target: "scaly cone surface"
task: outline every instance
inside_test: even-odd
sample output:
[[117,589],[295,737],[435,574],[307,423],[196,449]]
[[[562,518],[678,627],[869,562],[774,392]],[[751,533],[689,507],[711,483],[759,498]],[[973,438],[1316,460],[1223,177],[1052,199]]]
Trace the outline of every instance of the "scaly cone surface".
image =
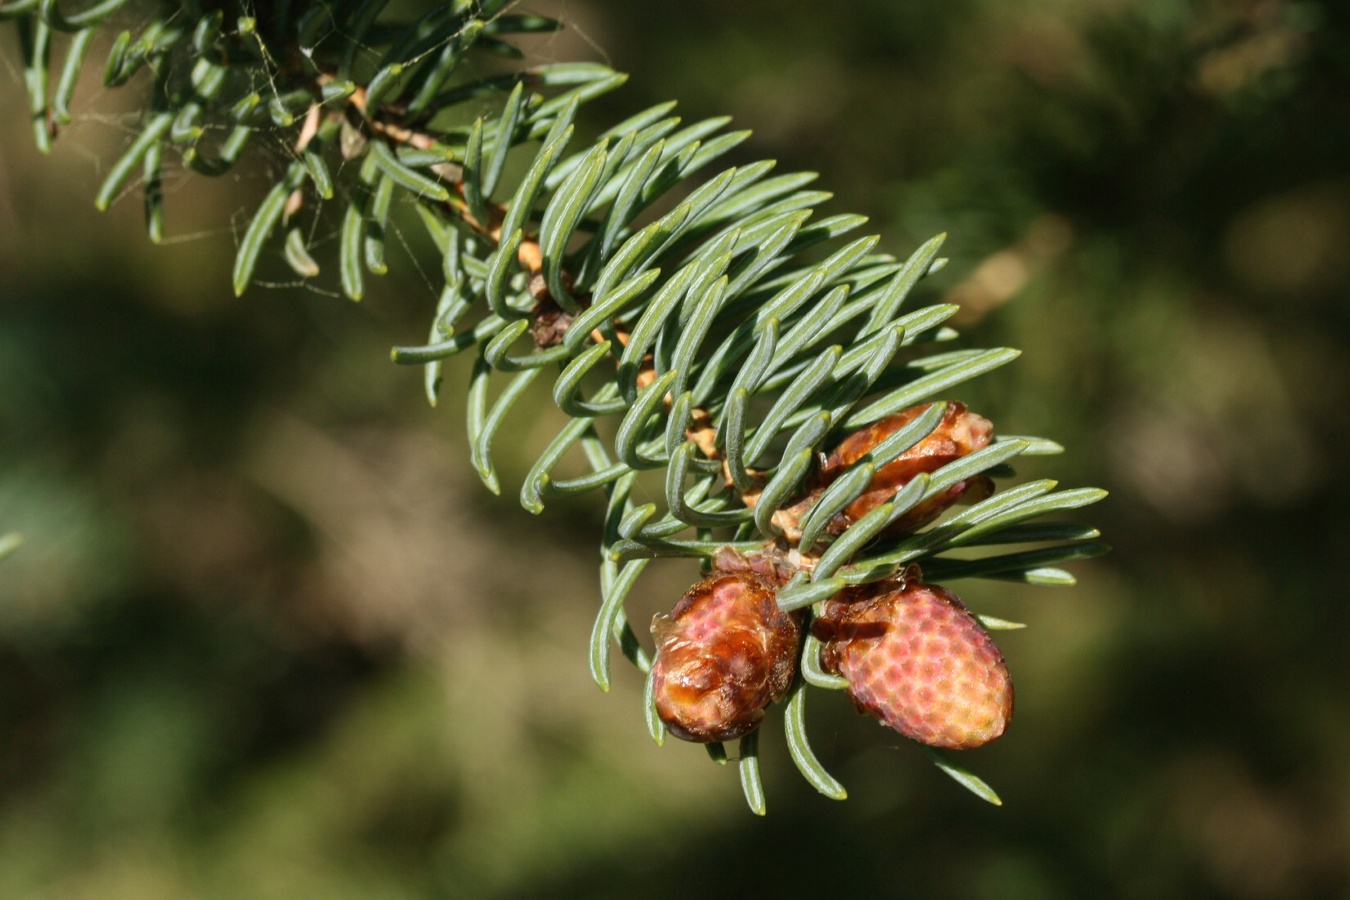
[[871,713],[900,734],[930,746],[954,749],[970,749],[992,741],[1004,732],[1013,712],[1013,689],[1008,670],[996,645],[959,599],[941,587],[915,582],[862,584],[828,601],[812,632],[824,642],[821,667],[846,678],[848,694],[861,712]]

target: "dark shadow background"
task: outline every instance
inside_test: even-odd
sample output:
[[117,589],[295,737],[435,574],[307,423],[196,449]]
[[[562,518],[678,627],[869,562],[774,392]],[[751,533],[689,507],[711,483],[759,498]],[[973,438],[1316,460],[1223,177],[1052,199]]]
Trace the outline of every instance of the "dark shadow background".
[[[517,421],[498,499],[473,477],[462,435],[461,366],[436,411],[422,401],[420,373],[387,363],[389,345],[420,340],[436,296],[417,259],[398,258],[362,305],[291,286],[276,265],[239,301],[228,294],[233,238],[266,189],[262,169],[214,182],[183,176],[169,183],[169,245],[147,244],[134,194],[103,216],[90,203],[100,174],[129,135],[134,98],[89,87],[78,94],[78,123],[45,159],[31,148],[11,33],[0,110],[13,127],[0,142],[0,531],[23,531],[26,545],[0,567],[0,897],[653,897],[847,893],[930,898],[1308,898],[1350,896],[1350,622],[1346,594],[1350,496],[1339,472],[1350,425],[1350,7],[1336,0],[1042,2],[857,0],[853,4],[569,1],[543,6],[575,27],[534,47],[544,59],[603,58],[634,77],[592,115],[590,128],[669,97],[691,118],[727,113],[756,133],[742,155],[820,172],[834,211],[866,212],[895,255],[944,230],[952,262],[922,299],[962,302],[963,346],[1017,345],[1024,357],[961,393],[1007,432],[1048,435],[1069,447],[1018,472],[1113,491],[1082,518],[1099,525],[1116,552],[1077,567],[1072,589],[959,585],[975,607],[1031,626],[1000,638],[1018,684],[1018,716],[1007,738],[963,758],[1003,794],[1003,808],[984,806],[837,697],[812,694],[812,743],[852,796],[836,805],[795,775],[772,716],[763,742],[769,817],[746,813],[733,775],[677,741],[658,750],[644,734],[637,674],[620,669],[608,697],[588,681],[585,647],[596,600],[595,507],[561,505],[535,520],[515,506],[514,489],[550,426],[545,394]],[[668,607],[694,573],[673,563],[644,580],[643,609]]]

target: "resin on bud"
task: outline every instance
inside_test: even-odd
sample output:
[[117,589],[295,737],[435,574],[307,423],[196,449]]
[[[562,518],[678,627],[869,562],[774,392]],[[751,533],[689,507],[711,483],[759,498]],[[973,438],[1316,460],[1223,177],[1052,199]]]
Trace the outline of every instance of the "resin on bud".
[[958,598],[939,586],[901,579],[852,587],[826,603],[812,630],[823,642],[821,667],[847,679],[847,692],[859,711],[876,716],[882,723],[909,738],[937,748],[968,749],[988,743],[1003,734],[1013,712],[1013,687],[1006,665],[995,643]]
[[782,584],[780,563],[766,557],[746,558],[725,549],[714,558],[714,571],[684,594],[670,614],[657,614],[651,627],[656,641],[656,655],[652,670],[653,690],[658,715],[671,733],[685,740],[706,743],[730,740],[743,736],[757,728],[769,703],[781,699],[793,681],[801,637],[799,615],[785,613],[777,606],[776,589]]

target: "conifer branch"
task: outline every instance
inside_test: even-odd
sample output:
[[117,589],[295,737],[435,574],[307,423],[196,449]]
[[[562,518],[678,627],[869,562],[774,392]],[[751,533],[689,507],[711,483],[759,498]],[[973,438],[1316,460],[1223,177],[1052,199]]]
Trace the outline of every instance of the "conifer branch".
[[[1056,565],[1106,551],[1094,528],[1029,520],[1098,502],[1105,492],[1037,482],[996,491],[1016,457],[1062,449],[1044,438],[962,437],[980,418],[948,398],[961,385],[1017,358],[1012,348],[934,350],[953,339],[952,306],[905,307],[926,278],[943,266],[940,234],[900,260],[877,250],[877,236],[854,237],[862,216],[815,216],[830,194],[810,189],[814,173],[773,174],[773,161],[714,169],[748,135],[720,117],[684,124],[669,103],[652,106],[585,142],[576,125],[579,107],[622,85],[627,76],[593,63],[544,64],[476,78],[460,64],[471,55],[520,56],[509,38],[562,27],[546,18],[507,14],[505,0],[455,0],[407,22],[387,16],[384,1],[280,3],[255,16],[253,3],[195,1],[160,5],[137,31],[121,31],[107,47],[103,83],[124,86],[145,69],[153,83],[138,134],[111,167],[94,200],[101,210],[118,201],[140,174],[151,240],[160,240],[167,220],[160,184],[168,158],[211,178],[229,171],[262,134],[289,154],[238,242],[232,285],[239,294],[278,256],[302,279],[321,278],[325,261],[296,222],[331,207],[340,227],[337,282],[353,301],[366,294],[366,276],[385,274],[384,238],[391,217],[410,209],[440,254],[443,282],[425,343],[392,348],[394,363],[424,366],[427,397],[436,404],[444,360],[471,349],[477,357],[466,393],[470,462],[490,491],[501,491],[491,451],[514,405],[548,371],[554,400],[569,421],[540,453],[521,487],[521,505],[535,513],[556,499],[599,490],[605,498],[599,608],[589,648],[590,674],[608,690],[613,646],[649,675],[646,708],[653,736],[675,729],[665,685],[671,643],[658,632],[655,658],[627,620],[625,602],[650,557],[685,556],[702,560],[712,579],[772,592],[770,616],[795,628],[789,679],[770,698],[784,702],[792,758],[810,782],[831,798],[846,794],[808,747],[804,716],[806,687],[846,688],[861,707],[838,636],[815,636],[811,626],[911,592],[918,576],[1068,584],[1073,578]],[[66,121],[80,70],[127,0],[105,0],[74,14],[50,0],[9,0],[0,11],[19,33],[36,140],[44,151]],[[753,810],[764,811],[756,731],[738,732],[742,787]],[[664,474],[664,505],[634,502],[633,485],[644,469]],[[998,795],[944,755],[933,758],[942,770],[992,803]],[[585,457],[588,473],[563,479],[556,467],[573,453]],[[968,548],[1042,544],[973,558]],[[62,69],[52,70],[53,44],[64,44]],[[667,628],[696,605],[682,600]],[[990,628],[1015,625],[980,616]]]

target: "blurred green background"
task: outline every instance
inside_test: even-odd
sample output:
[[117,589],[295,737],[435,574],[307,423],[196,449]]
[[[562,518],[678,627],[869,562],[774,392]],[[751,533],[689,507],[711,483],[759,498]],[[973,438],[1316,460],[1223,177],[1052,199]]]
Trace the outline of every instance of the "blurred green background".
[[[585,648],[597,596],[594,504],[560,505],[536,520],[515,506],[514,488],[552,421],[542,394],[505,452],[505,498],[489,496],[468,467],[456,369],[439,410],[421,400],[420,372],[387,363],[389,345],[420,340],[435,299],[426,255],[404,256],[362,305],[291,285],[277,264],[239,301],[228,293],[233,240],[267,186],[261,170],[216,181],[177,175],[168,183],[169,244],[149,246],[134,195],[101,216],[91,206],[99,175],[131,132],[136,98],[88,84],[78,95],[77,122],[46,159],[31,148],[13,33],[5,31],[0,151],[0,531],[23,531],[26,545],[0,567],[0,898],[730,897],[763,893],[951,898],[1285,898],[1350,896],[1350,492],[1336,474],[1350,437],[1350,9],[1342,0],[858,0],[850,3],[572,0],[534,5],[575,26],[532,47],[542,60],[603,59],[634,77],[591,115],[591,126],[672,97],[690,118],[729,113],[756,134],[742,155],[821,172],[832,212],[865,212],[896,255],[945,230],[952,263],[923,296],[963,303],[964,346],[1018,345],[1025,356],[960,393],[1007,432],[1053,436],[1069,453],[1020,466],[1021,475],[1110,488],[1111,499],[1085,514],[1117,549],[1075,569],[1080,585],[1063,590],[977,583],[955,585],[980,610],[1031,625],[999,638],[1018,685],[1018,714],[1007,738],[962,758],[1002,792],[1004,808],[983,805],[837,696],[811,695],[813,746],[852,794],[842,805],[820,798],[791,768],[773,715],[763,740],[768,819],[747,813],[734,774],[678,740],[657,749],[644,734],[637,673],[620,667],[609,696],[589,682]],[[644,579],[633,619],[670,606],[695,573],[674,562]]]

